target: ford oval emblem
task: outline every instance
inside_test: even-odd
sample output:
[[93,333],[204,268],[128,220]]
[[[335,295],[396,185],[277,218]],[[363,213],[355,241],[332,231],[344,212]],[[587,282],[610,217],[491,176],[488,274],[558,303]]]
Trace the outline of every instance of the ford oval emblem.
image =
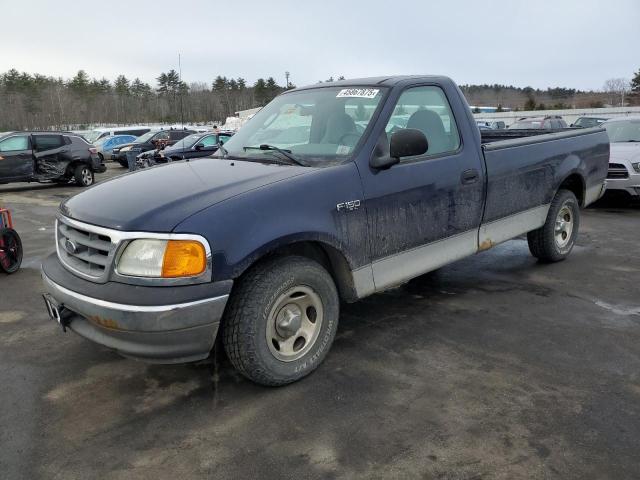
[[78,247],[72,240],[68,239],[66,239],[64,245],[65,249],[68,254],[73,255],[77,253]]

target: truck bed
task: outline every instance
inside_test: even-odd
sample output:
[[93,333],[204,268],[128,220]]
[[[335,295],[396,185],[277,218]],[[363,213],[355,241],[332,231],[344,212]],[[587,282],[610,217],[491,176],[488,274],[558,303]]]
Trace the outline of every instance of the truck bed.
[[607,173],[609,150],[609,141],[606,131],[600,127],[586,129],[530,130],[507,130],[486,132],[482,131],[482,146],[487,177],[487,195],[483,222],[492,222],[518,212],[526,211],[536,206],[549,204],[561,181],[573,173],[578,173],[584,179],[586,184],[582,185],[583,195],[578,199],[584,207],[598,194]]

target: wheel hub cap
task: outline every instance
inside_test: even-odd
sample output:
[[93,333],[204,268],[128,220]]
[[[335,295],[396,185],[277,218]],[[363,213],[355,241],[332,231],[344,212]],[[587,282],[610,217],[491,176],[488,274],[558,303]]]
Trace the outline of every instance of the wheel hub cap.
[[280,310],[276,320],[276,331],[282,338],[287,339],[297,333],[301,326],[302,322],[302,313],[299,307],[294,304],[288,304]]
[[276,359],[286,362],[293,361],[305,355],[314,345],[319,335],[323,320],[323,305],[319,296],[311,287],[299,285],[291,288],[279,296],[274,303],[267,319],[266,332],[266,341],[270,352]]
[[564,204],[558,213],[555,224],[554,235],[556,243],[559,248],[563,248],[567,246],[571,240],[573,229],[573,214],[571,208]]

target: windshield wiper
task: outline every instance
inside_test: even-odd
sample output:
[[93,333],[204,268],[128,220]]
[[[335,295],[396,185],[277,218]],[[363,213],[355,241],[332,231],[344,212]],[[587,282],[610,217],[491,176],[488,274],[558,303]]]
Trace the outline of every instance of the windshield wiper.
[[291,150],[283,149],[272,145],[266,144],[262,144],[258,146],[247,146],[243,147],[243,150],[251,150],[274,151],[280,153],[288,159],[295,164],[302,166],[309,166],[292,154]]

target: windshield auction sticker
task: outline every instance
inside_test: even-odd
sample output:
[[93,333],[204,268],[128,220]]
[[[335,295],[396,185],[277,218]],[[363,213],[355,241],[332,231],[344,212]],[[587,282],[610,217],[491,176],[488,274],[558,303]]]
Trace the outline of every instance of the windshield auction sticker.
[[355,88],[349,89],[343,89],[335,96],[338,98],[346,97],[357,98],[375,98],[379,91],[379,89]]

